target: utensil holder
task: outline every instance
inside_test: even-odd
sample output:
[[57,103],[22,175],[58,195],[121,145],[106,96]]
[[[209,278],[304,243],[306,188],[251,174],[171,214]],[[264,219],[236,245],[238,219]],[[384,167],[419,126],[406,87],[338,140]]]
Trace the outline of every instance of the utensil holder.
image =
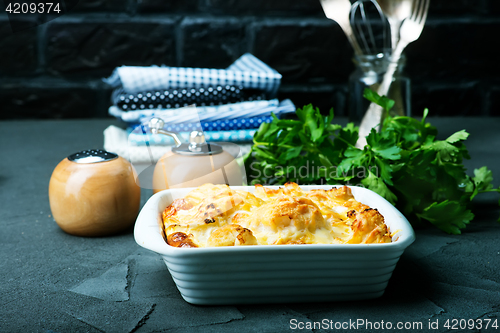
[[[366,87],[376,92],[383,79],[385,73],[390,60],[390,54],[379,53],[381,54],[371,55],[356,56],[353,60],[356,66],[349,78],[348,113],[350,122],[359,123],[369,106],[370,102],[362,96]],[[396,71],[387,97],[395,101],[394,106],[390,112],[390,116],[402,115],[407,116],[411,116],[411,81],[404,73],[404,68],[406,60],[403,54],[400,60]]]

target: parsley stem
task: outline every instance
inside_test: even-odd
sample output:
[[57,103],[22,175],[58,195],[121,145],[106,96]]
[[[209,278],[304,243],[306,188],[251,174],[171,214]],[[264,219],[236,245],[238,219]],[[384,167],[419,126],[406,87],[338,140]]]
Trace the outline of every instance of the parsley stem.
[[341,141],[342,141],[348,145],[348,146],[353,147],[354,147],[354,145],[344,139],[339,136],[335,136],[335,138],[340,140]]
[[[254,145],[260,146],[258,145],[267,146],[273,145],[273,143],[265,142],[258,142],[254,140]],[[295,148],[297,147],[289,145],[283,144],[278,145],[281,147],[288,148]]]
[[[322,152],[318,149],[314,147],[310,148],[307,148],[303,146],[302,150],[306,151],[310,153],[320,153]],[[257,146],[261,145],[264,146],[271,146],[275,143],[265,142],[258,142],[254,140],[254,145]],[[288,148],[297,148],[297,146],[288,145],[284,144],[279,144],[279,147]]]

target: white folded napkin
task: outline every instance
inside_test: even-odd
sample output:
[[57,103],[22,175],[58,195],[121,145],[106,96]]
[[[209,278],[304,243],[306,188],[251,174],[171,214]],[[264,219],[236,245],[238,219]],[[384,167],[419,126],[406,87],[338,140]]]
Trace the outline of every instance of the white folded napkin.
[[194,107],[187,107],[175,109],[152,109],[132,111],[124,111],[115,106],[111,106],[108,111],[109,114],[118,118],[128,123],[137,123],[152,117],[162,117],[166,123],[172,124],[206,121],[214,121],[224,119],[229,119],[244,118],[270,115],[271,112],[277,115],[287,113],[291,113],[295,111],[295,105],[288,99],[279,102],[277,98],[272,100],[243,102],[216,106]]

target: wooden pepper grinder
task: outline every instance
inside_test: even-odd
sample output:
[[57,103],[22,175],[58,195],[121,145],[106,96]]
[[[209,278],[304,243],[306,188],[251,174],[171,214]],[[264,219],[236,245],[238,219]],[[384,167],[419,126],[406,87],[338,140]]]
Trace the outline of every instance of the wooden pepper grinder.
[[162,134],[172,137],[177,144],[159,159],[155,167],[153,177],[153,192],[156,193],[163,190],[171,188],[182,188],[197,187],[207,183],[218,184],[225,184],[235,186],[245,185],[246,179],[244,169],[230,153],[224,150],[222,146],[215,144],[206,142],[202,131],[191,131],[188,143],[182,142],[181,136],[177,133],[169,131],[163,130],[164,122],[161,118],[152,118],[149,125],[153,134]]
[[132,226],[137,216],[140,206],[140,187],[135,183],[136,176],[134,168],[128,161],[117,155],[103,150],[86,150],[71,155],[60,162],[53,171],[49,185],[49,198],[52,215],[59,226],[67,233],[79,236],[104,236],[118,233]]

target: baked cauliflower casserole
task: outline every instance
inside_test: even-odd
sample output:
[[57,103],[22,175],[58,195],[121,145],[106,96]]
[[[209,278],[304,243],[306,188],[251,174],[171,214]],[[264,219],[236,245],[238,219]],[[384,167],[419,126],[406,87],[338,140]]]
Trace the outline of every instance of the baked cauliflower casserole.
[[166,242],[173,247],[209,247],[255,245],[304,244],[340,244],[391,243],[391,235],[384,221],[384,217],[375,209],[356,201],[349,188],[345,186],[328,190],[315,189],[317,190],[303,191],[296,183],[288,183],[278,189],[272,189],[256,184],[254,193],[232,189],[226,185],[218,185],[206,184],[195,189],[182,199],[177,199],[164,210],[162,218]]

